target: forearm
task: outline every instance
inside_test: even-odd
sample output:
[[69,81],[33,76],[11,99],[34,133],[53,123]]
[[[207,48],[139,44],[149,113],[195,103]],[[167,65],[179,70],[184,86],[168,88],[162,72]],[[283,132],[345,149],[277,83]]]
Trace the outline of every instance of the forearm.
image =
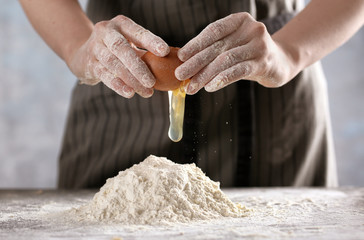
[[301,13],[300,13],[279,31],[272,36],[273,40],[288,52],[292,59],[296,73],[320,59],[341,45],[351,37],[364,23],[364,0],[312,0]]
[[28,0],[19,0],[22,6],[31,23],[35,29],[48,45],[67,63],[69,62],[75,50],[79,48],[89,37],[93,28],[93,24],[87,17],[80,6],[77,0],[36,0],[32,1]]

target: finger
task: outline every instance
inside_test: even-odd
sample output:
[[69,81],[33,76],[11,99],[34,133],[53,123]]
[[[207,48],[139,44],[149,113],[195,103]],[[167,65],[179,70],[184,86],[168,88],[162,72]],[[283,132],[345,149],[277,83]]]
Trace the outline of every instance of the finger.
[[107,47],[122,63],[130,72],[144,87],[148,88],[152,88],[154,85],[156,80],[145,63],[141,59],[134,50],[125,37],[115,30],[112,29],[106,34],[103,40],[104,43]]
[[175,70],[175,74],[177,79],[182,80],[188,79],[195,75],[202,69],[206,66],[210,64],[216,57],[220,55],[224,52],[229,50],[237,46],[241,46],[246,45],[254,38],[254,34],[252,34],[252,30],[250,26],[251,21],[245,21],[243,25],[241,25],[241,29],[244,29],[244,35],[241,30],[237,31],[222,39],[214,43],[193,56],[182,64]]
[[207,84],[205,86],[205,90],[208,92],[214,92],[235,82],[242,79],[249,79],[251,74],[255,70],[253,69],[257,64],[250,60],[235,65],[220,73]]
[[237,14],[232,14],[226,17],[216,21],[210,24],[197,36],[190,41],[178,51],[178,56],[181,61],[186,61],[194,55],[212,44],[217,41],[225,37],[235,31],[243,22],[246,18],[250,15],[246,13],[235,13]]
[[118,58],[114,55],[103,45],[100,44],[94,47],[94,54],[97,60],[111,73],[116,77],[122,79],[125,84],[134,89],[134,91],[138,93],[140,96],[145,97],[149,97],[153,95],[153,89],[149,88],[146,88],[138,82],[135,78],[121,62]]
[[104,82],[106,86],[107,86],[113,90],[120,95],[126,98],[130,98],[134,96],[135,91],[133,89],[123,82],[123,80],[119,78],[114,78],[109,82]]
[[134,95],[135,91],[130,87],[125,84],[121,79],[116,77],[111,73],[100,63],[96,63],[93,67],[93,72],[92,72],[95,78],[100,80],[101,81],[108,87],[113,90],[120,95],[126,98],[130,98]]
[[229,46],[226,46],[226,42],[222,40],[221,40],[217,42],[216,42],[212,45],[206,48],[192,57],[187,61],[183,63],[178,67],[176,68],[175,73],[176,78],[180,80],[185,80],[190,78],[200,71],[203,68],[216,58],[219,54],[225,50]]
[[111,20],[111,21],[123,35],[137,46],[146,49],[151,52],[157,56],[163,57],[168,55],[170,49],[167,43],[157,36],[152,33],[148,30],[137,24],[129,18],[124,16],[120,15]]
[[239,63],[253,58],[254,54],[253,50],[251,49],[250,44],[234,48],[222,53],[216,58],[208,65],[195,75],[191,80],[188,87],[186,89],[186,94],[194,94],[202,88],[217,75],[222,72]]

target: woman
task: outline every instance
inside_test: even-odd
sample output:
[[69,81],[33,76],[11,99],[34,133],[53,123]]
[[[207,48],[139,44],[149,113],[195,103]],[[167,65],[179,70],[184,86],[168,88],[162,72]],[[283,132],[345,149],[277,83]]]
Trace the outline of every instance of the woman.
[[[360,0],[313,0],[299,13],[303,6],[302,0],[236,0],[224,1],[154,0],[144,1],[122,0],[106,1],[90,0],[86,16],[76,0],[53,1],[45,0],[31,1],[21,0],[22,5],[34,27],[53,50],[66,62],[70,69],[83,84],[75,87],[73,94],[59,165],[59,187],[64,188],[98,187],[119,171],[141,161],[150,154],[167,157],[178,163],[196,162],[211,179],[221,182],[222,187],[238,186],[337,186],[336,168],[328,109],[326,85],[318,60],[342,44],[360,28],[364,21],[364,2]],[[167,138],[168,120],[168,100],[165,92],[153,91],[154,77],[139,56],[143,54],[145,49],[159,56],[166,56],[169,51],[168,45],[181,47],[177,55],[184,62],[174,73],[179,80],[191,78],[187,90],[184,137],[180,143],[173,143]]]

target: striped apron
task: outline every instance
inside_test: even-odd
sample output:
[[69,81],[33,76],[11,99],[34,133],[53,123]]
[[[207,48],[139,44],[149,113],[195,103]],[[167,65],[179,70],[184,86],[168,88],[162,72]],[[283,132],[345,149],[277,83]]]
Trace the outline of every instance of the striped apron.
[[[76,85],[73,91],[59,162],[59,180],[58,184],[60,188],[96,188],[102,186],[107,179],[143,160],[150,154],[166,157],[177,163],[195,163],[212,179],[220,182],[222,187],[245,186],[337,186],[337,178],[328,107],[326,83],[320,66],[317,62],[300,73],[291,81],[283,87],[274,89],[265,88],[254,82],[242,80],[214,93],[208,93],[203,90],[192,96],[187,96],[186,103],[183,139],[177,143],[172,142],[167,136],[169,121],[167,93],[156,91],[151,98],[145,99],[136,95],[131,99],[126,99],[118,95],[101,83],[95,86]],[[114,0],[106,1],[90,0],[88,5],[87,14],[93,22],[111,19],[120,14],[125,15],[164,39],[171,46],[181,47],[209,24],[232,13],[245,11],[250,13],[258,20],[264,22],[271,34],[281,28],[303,5],[301,1],[289,0]]]

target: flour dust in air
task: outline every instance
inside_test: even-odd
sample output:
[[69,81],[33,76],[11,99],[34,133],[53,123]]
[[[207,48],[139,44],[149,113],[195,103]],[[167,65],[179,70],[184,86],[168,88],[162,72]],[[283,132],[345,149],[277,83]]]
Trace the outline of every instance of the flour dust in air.
[[247,215],[247,209],[239,204],[234,203],[221,191],[219,183],[213,181],[208,177],[194,164],[177,164],[163,157],[158,157],[151,155],[142,162],[133,166],[127,170],[119,172],[119,174],[113,178],[108,179],[105,184],[89,203],[71,211],[79,221],[97,221],[110,223],[159,225],[175,223],[188,223],[192,221],[209,220],[227,217],[239,218]]

